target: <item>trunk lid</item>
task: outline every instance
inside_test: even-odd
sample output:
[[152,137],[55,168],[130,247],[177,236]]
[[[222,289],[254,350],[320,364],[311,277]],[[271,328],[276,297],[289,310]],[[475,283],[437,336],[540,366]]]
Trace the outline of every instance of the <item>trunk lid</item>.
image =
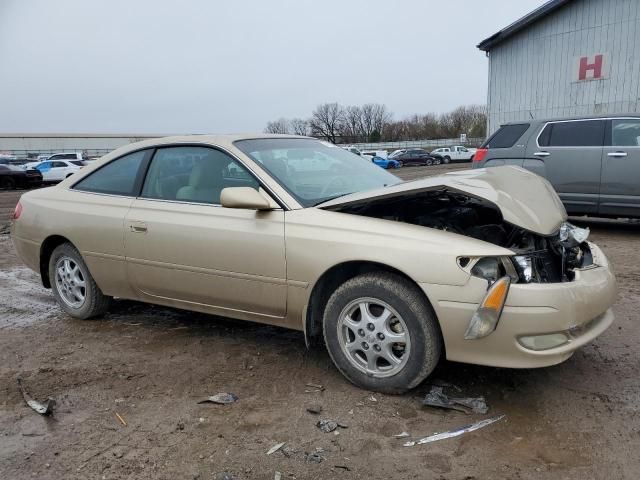
[[456,191],[491,202],[499,209],[505,221],[522,228],[541,235],[551,235],[557,232],[560,226],[567,216],[564,206],[551,185],[547,180],[520,167],[507,166],[450,172],[446,174],[398,184],[378,189],[350,194],[319,204],[318,208],[331,210],[335,207],[365,203],[373,199],[393,198],[399,196],[417,194],[428,191],[439,190]]

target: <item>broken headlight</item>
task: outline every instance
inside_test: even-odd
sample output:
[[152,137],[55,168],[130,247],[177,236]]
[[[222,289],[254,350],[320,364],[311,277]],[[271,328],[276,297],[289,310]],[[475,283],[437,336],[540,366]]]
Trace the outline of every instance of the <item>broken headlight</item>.
[[518,281],[518,275],[514,267],[510,257],[482,257],[474,265],[471,270],[471,275],[487,280],[491,285],[503,276],[508,276],[514,281]]
[[571,224],[565,221],[560,227],[559,236],[560,243],[563,247],[568,248],[572,248],[577,246],[581,244],[586,241],[589,235],[590,231],[588,228],[581,228]]

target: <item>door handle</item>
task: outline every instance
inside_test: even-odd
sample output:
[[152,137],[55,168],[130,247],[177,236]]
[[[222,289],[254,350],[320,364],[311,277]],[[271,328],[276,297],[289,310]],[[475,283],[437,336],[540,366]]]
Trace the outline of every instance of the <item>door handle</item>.
[[550,152],[540,151],[539,152],[535,152],[533,155],[537,156],[544,157],[551,155]]
[[626,152],[618,151],[616,152],[609,152],[607,155],[610,157],[626,157],[627,155],[627,153]]
[[143,222],[133,222],[129,224],[130,230],[130,231],[134,233],[146,233],[147,231],[147,225]]

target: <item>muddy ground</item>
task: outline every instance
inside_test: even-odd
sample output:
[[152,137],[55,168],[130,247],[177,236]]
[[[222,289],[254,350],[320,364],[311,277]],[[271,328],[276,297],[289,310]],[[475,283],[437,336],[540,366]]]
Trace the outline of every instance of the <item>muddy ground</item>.
[[[405,431],[419,437],[466,424],[485,417],[421,407],[421,398],[430,387],[426,384],[403,396],[373,394],[348,384],[333,367],[325,350],[307,351],[301,333],[125,301],[117,302],[106,319],[80,322],[62,314],[35,274],[20,265],[7,234],[0,234],[0,478],[194,479],[199,478],[271,479],[280,471],[282,479],[487,479],[584,478],[637,479],[640,474],[640,359],[640,268],[638,264],[640,225],[632,222],[587,221],[593,240],[600,244],[613,263],[620,286],[613,327],[562,365],[538,370],[508,370],[442,362],[432,377],[458,384],[464,394],[487,396],[491,414],[505,414],[507,419],[476,432],[430,444],[407,448],[391,436]],[[40,416],[26,406],[15,384],[19,375],[34,398],[55,397],[58,407],[52,419]],[[0,197],[0,232],[6,222],[20,192],[1,192]],[[196,403],[204,397],[224,391],[238,394],[238,402],[225,406]],[[349,425],[338,433],[323,433],[314,425],[319,418],[333,418]],[[416,177],[457,166],[434,168],[406,168],[399,172],[404,177]],[[319,416],[309,414],[305,407],[320,403],[325,411]],[[284,449],[268,456],[265,452],[278,442],[287,442]],[[321,463],[310,462],[305,455],[320,450]],[[323,384],[325,391],[311,391],[307,383]]]

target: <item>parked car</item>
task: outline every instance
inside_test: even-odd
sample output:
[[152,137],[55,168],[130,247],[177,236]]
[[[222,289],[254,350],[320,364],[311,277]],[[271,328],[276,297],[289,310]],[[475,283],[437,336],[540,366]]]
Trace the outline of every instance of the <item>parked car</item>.
[[388,153],[388,158],[394,158],[399,155],[406,152],[408,150],[406,149],[399,149],[395,150],[389,154]]
[[86,160],[82,152],[63,152],[61,153],[55,153],[48,156],[45,160],[72,160],[81,161]]
[[[301,330],[310,346],[322,338],[335,365],[350,381],[366,389],[398,393],[420,384],[445,354],[449,360],[502,367],[529,368],[557,364],[607,329],[613,321],[611,306],[616,297],[615,280],[606,258],[596,245],[587,241],[588,230],[569,225],[563,205],[546,180],[521,168],[503,167],[458,172],[407,182],[335,146],[314,139],[263,135],[245,136],[188,136],[149,140],[121,147],[54,187],[28,192],[21,197],[13,215],[11,234],[18,256],[38,273],[65,313],[83,319],[104,315],[113,296]],[[341,168],[305,171],[302,157],[332,159]],[[294,151],[298,168],[290,168],[288,151]]]
[[81,160],[49,160],[42,162],[33,162],[25,164],[23,168],[28,169],[32,168],[41,172],[44,183],[54,183],[59,182],[72,175],[85,166],[85,162]]
[[372,160],[374,155],[366,154],[361,151],[356,147],[350,146],[346,146],[342,148],[354,154],[362,157],[367,160]]
[[367,155],[372,157],[379,157],[385,159],[389,158],[389,153],[385,150],[364,150],[360,152],[363,155]]
[[443,158],[443,163],[447,164],[453,162],[472,161],[474,155],[477,149],[473,148],[467,148],[463,146],[453,146],[449,147],[443,147],[436,149],[431,152],[432,155],[437,155]]
[[37,187],[42,184],[42,174],[36,170],[32,169],[25,170],[17,166],[8,164],[0,164],[0,190],[12,190],[16,188],[26,188]]
[[432,155],[424,149],[407,149],[406,151],[390,158],[401,161],[404,166],[421,165],[429,166],[434,165],[438,165],[442,163],[442,158],[437,155]]
[[388,159],[377,156],[372,157],[372,162],[381,167],[385,169],[398,168],[402,167],[402,162],[398,160],[386,158]]
[[566,118],[549,120],[530,120],[502,125],[476,152],[473,168],[506,165],[521,166],[548,179],[558,193],[569,213],[575,215],[591,215],[611,217],[640,217],[640,125],[640,114]]

